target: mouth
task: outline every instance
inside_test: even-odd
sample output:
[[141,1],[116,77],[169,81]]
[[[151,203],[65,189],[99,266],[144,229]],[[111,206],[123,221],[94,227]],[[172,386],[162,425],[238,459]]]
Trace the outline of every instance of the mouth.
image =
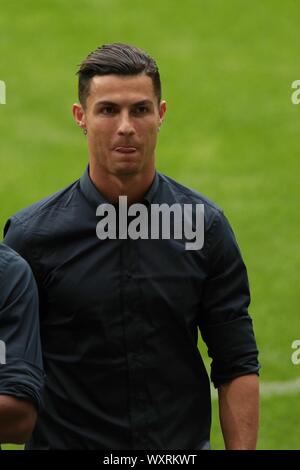
[[134,147],[125,146],[121,146],[114,148],[114,150],[119,153],[126,154],[130,154],[136,152],[137,149]]

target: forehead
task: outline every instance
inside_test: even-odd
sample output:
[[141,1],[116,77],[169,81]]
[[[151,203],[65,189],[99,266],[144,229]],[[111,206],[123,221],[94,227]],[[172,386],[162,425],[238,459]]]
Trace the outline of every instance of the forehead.
[[90,86],[89,95],[87,99],[91,104],[100,100],[113,102],[117,103],[134,102],[146,100],[150,100],[154,102],[157,99],[155,95],[152,80],[149,76],[143,74],[130,76],[121,76],[110,74],[112,75],[94,76],[91,81]]

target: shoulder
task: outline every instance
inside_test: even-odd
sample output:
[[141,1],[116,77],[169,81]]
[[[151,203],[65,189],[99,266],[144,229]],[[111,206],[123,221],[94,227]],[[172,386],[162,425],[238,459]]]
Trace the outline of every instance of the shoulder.
[[76,192],[78,185],[79,180],[76,180],[75,182],[49,196],[44,198],[37,202],[19,211],[12,216],[11,219],[17,219],[21,224],[33,223],[34,225],[35,222],[40,223],[40,219],[44,217],[50,217],[56,214],[61,210],[65,210],[72,201],[72,197]]
[[216,246],[226,242],[236,244],[235,236],[230,223],[227,218],[222,208],[206,196],[195,190],[181,184],[169,177],[158,172],[160,183],[161,193],[163,193],[163,200],[169,203],[192,204],[193,206],[197,204],[203,204],[204,208],[205,240],[206,238],[205,244],[207,248],[216,245]]
[[70,212],[70,208],[76,205],[76,196],[79,186],[79,179],[65,188],[17,212],[7,220],[4,229],[4,234],[5,242],[27,259],[29,259],[21,247],[22,241],[36,236],[40,237],[51,231],[60,225],[58,221],[64,220]]
[[224,216],[223,209],[210,199],[201,193],[184,185],[165,175],[159,173],[160,186],[163,200],[168,203],[190,204],[194,207],[201,204],[204,206],[204,212],[205,228],[206,232],[210,231]]
[[183,185],[182,184],[167,176],[160,173],[159,174],[161,185],[167,187],[169,191],[171,191],[174,196],[178,202],[186,202],[202,204],[210,211],[217,214],[223,213],[223,210],[214,202],[203,194]]
[[66,223],[66,220],[71,217],[73,212],[71,208],[76,207],[77,201],[77,195],[79,191],[79,179],[65,188],[25,208],[15,214],[8,219],[4,227],[4,243],[11,247],[27,260],[34,271],[40,263],[40,253],[37,248],[40,242],[45,242],[45,238],[53,234],[54,238]]

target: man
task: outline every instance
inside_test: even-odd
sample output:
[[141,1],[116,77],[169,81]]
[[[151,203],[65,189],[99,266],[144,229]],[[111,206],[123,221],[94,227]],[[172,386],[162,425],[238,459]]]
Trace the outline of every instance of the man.
[[[45,370],[48,378],[44,398],[45,403],[28,449],[208,449],[211,419],[209,380],[197,346],[198,326],[212,358],[212,379],[219,392],[220,414],[226,449],[251,449],[255,447],[258,423],[258,373],[257,350],[250,317],[247,312],[249,293],[246,271],[232,231],[221,210],[206,198],[155,171],[155,150],[158,131],[164,119],[166,104],[161,98],[160,78],[156,63],[144,51],[124,44],[109,44],[97,49],[82,62],[79,72],[79,103],[73,106],[74,119],[87,137],[89,165],[83,176],[65,189],[20,212],[8,221],[5,228],[5,241],[24,256],[30,264],[38,282],[41,307],[41,332]],[[131,209],[138,202],[147,212],[150,224],[153,205],[205,205],[204,247],[197,250],[186,250],[186,238],[155,236],[151,238],[126,236],[123,226],[112,227],[109,220],[103,221],[105,212],[120,214],[123,196]],[[106,232],[96,230],[99,222],[107,225]]]
[[7,246],[0,244],[0,443],[16,443],[21,444],[29,439],[36,422],[38,410],[41,404],[41,394],[43,383],[42,358],[39,333],[38,302],[38,295],[35,281],[29,266],[20,256]]

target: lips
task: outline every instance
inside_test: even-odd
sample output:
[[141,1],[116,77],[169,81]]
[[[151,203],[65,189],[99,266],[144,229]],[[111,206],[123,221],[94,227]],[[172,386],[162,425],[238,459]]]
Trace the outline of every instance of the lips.
[[124,153],[128,154],[133,153],[137,150],[136,149],[135,147],[122,146],[118,146],[120,147],[116,147],[114,150],[120,153]]

